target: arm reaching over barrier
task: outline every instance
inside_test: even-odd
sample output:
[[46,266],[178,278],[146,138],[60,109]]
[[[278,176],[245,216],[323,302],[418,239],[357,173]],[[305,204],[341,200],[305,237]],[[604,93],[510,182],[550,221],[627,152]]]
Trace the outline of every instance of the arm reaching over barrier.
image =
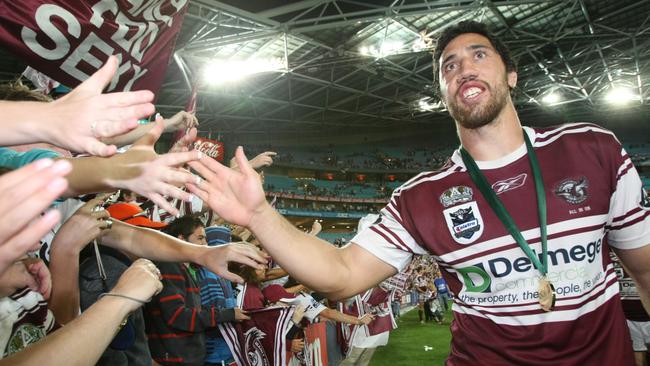
[[111,56],[103,67],[65,96],[51,103],[29,102],[0,102],[4,117],[3,124],[3,133],[0,141],[1,145],[16,145],[37,142],[47,142],[72,151],[86,153],[99,156],[110,156],[116,152],[116,146],[103,143],[101,139],[124,134],[137,127],[139,119],[151,115],[155,109],[153,104],[154,94],[149,91],[120,92],[103,94],[103,90],[117,71],[118,61],[115,56]]
[[190,191],[200,197],[220,216],[229,222],[248,227],[255,235],[272,257],[290,274],[309,287],[332,298],[346,298],[373,286],[396,272],[395,268],[382,261],[358,245],[352,244],[339,249],[320,239],[298,230],[271,207],[266,200],[259,176],[247,160],[241,147],[235,152],[238,170],[231,169],[207,157],[188,164],[204,178],[202,182],[186,184]]

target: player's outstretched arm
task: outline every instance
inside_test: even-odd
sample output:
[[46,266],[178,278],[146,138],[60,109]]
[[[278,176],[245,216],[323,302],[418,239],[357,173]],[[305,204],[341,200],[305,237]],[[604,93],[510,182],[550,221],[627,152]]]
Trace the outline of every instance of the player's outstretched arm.
[[197,184],[187,184],[190,191],[200,197],[220,216],[229,222],[248,227],[256,236],[272,257],[286,270],[300,282],[315,290],[332,298],[343,298],[351,296],[375,285],[385,278],[395,273],[395,269],[359,246],[353,244],[341,249],[336,248],[327,242],[298,230],[267,203],[259,176],[248,162],[241,147],[236,152],[237,170],[230,169],[207,157],[189,164],[195,170],[205,179]]

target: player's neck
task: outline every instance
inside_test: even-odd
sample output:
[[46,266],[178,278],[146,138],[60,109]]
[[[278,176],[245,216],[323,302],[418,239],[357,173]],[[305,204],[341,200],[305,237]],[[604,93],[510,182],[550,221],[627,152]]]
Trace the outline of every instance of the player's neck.
[[524,142],[521,124],[517,114],[512,104],[507,104],[497,118],[490,123],[482,127],[475,129],[467,129],[457,125],[458,133],[462,145],[476,161],[489,161],[498,159],[507,155],[518,149]]

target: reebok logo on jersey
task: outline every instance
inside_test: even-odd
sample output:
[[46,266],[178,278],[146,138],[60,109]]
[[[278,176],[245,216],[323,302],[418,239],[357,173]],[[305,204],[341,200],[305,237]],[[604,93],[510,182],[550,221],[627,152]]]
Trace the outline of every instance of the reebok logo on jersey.
[[525,183],[527,177],[527,173],[523,173],[518,176],[499,181],[495,182],[491,187],[496,194],[498,195],[507,191],[522,187]]
[[[484,262],[476,264],[472,266],[456,269],[461,275],[467,292],[492,292],[491,283],[491,278],[502,278],[507,276],[514,271],[521,273],[531,271],[537,271],[532,264],[529,258],[524,255],[513,260],[504,257],[494,258]],[[586,245],[576,245],[570,248],[559,248],[555,250],[548,250],[548,256],[549,266],[556,266],[559,264],[566,264],[582,262],[586,260],[589,263],[593,263],[601,253],[601,246],[602,242],[600,238],[597,241],[591,242]],[[541,256],[541,252],[537,255]]]

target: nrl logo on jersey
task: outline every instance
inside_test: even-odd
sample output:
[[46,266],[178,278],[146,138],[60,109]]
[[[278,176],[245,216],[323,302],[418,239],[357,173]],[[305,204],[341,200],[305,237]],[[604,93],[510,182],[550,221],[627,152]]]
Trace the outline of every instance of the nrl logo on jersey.
[[471,201],[473,196],[473,192],[471,188],[466,186],[456,186],[448,189],[440,195],[440,201],[444,207],[448,207],[459,203],[463,203]]
[[562,182],[557,185],[554,191],[555,195],[563,199],[567,202],[573,204],[578,204],[584,202],[588,197],[587,190],[588,186],[588,182],[586,177],[582,177],[578,180],[572,179],[571,178],[563,180]]
[[484,227],[483,220],[476,202],[472,201],[467,203],[444,210],[443,213],[448,228],[452,237],[457,243],[466,245],[474,242],[482,235]]

